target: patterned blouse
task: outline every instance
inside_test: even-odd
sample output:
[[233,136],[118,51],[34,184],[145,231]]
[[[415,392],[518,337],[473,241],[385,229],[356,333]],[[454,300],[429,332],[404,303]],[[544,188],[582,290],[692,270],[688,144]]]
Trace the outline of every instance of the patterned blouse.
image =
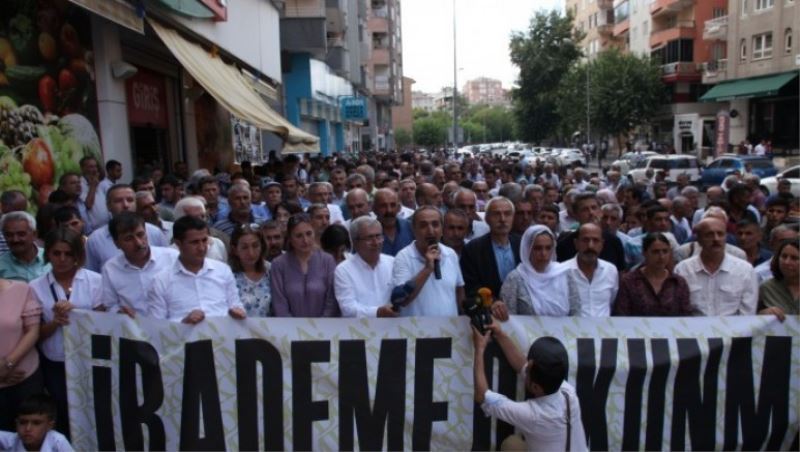
[[684,316],[693,315],[695,311],[691,304],[688,285],[684,278],[673,273],[668,276],[663,283],[660,291],[656,294],[652,286],[639,268],[622,276],[617,297],[613,309],[612,315],[617,316]]
[[265,262],[266,266],[266,273],[259,280],[254,282],[248,278],[244,272],[234,274],[237,287],[239,291],[240,299],[247,313],[248,317],[267,317],[272,315],[271,310],[271,303],[272,299],[270,281],[269,262]]

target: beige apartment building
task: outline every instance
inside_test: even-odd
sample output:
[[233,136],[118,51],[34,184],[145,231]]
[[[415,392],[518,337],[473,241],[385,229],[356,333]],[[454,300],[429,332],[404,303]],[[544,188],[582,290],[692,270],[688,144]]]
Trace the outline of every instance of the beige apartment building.
[[412,86],[416,81],[410,77],[402,76],[403,85],[402,94],[402,99],[400,103],[392,107],[392,127],[395,132],[399,129],[404,129],[410,132],[413,126],[413,111]]
[[385,150],[393,149],[392,107],[401,103],[403,99],[402,45],[400,0],[367,0],[367,30],[371,38],[369,54],[365,68],[366,75],[372,96],[369,107],[369,125],[372,149]]
[[800,0],[729,0],[727,14],[705,21],[703,39],[714,44],[714,53],[703,65],[703,84],[714,85],[702,97],[703,101],[721,102],[730,116],[729,143],[736,145],[746,139],[755,142],[764,139],[770,140],[775,153],[796,153],[799,147],[800,121],[798,91],[800,67],[800,54],[796,36],[800,31]]
[[501,80],[484,77],[480,77],[469,81],[463,86],[462,93],[470,105],[483,105],[500,106],[508,104],[508,99],[507,92],[503,89]]
[[574,14],[574,26],[585,33],[585,37],[580,43],[587,57],[592,58],[601,51],[613,46],[620,45],[621,41],[613,35],[614,21],[614,0],[566,0],[566,9]]

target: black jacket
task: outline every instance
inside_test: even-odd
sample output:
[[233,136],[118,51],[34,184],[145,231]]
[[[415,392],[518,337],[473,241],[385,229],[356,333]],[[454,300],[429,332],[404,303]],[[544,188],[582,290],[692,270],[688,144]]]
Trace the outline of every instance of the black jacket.
[[[465,284],[465,292],[468,297],[474,296],[479,288],[484,287],[491,289],[495,298],[499,297],[500,290],[503,282],[500,278],[498,269],[492,246],[491,234],[488,233],[465,244],[460,260],[460,265]],[[516,266],[520,261],[519,249],[520,245],[520,236],[511,233],[509,239]]]
[[[626,268],[624,248],[620,239],[604,230],[602,235],[604,241],[602,250],[598,258],[614,264],[619,272],[623,272]],[[574,239],[577,235],[577,231],[564,232],[559,238],[556,250],[556,252],[558,262],[563,262],[572,258],[578,253],[574,243]]]

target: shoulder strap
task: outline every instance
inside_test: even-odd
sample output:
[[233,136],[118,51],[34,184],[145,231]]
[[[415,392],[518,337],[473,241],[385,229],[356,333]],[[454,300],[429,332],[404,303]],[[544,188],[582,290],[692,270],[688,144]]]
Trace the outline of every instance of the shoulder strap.
[[566,441],[566,451],[569,452],[571,449],[571,410],[569,397],[566,392],[562,392],[566,403],[567,411],[567,427],[566,432],[567,430]]

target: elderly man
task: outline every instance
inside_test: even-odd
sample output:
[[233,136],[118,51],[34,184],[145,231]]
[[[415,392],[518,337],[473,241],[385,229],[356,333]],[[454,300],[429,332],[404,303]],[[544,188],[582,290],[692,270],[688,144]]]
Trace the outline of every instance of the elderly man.
[[537,213],[534,210],[532,202],[527,199],[523,198],[514,203],[514,219],[512,229],[513,233],[521,237],[524,233],[535,221]]
[[[392,273],[394,258],[381,253],[381,244],[384,239],[381,223],[377,220],[367,217],[359,217],[350,223],[350,235],[355,251],[354,255],[340,264],[335,271],[334,286],[335,294],[343,317],[396,317],[390,302],[390,297],[392,290]],[[376,192],[376,201],[380,194]]]
[[[115,244],[106,223],[90,235],[86,243],[87,258],[85,268],[99,273],[104,265],[108,260],[122,252]],[[113,216],[126,211],[135,213],[136,209],[135,192],[130,186],[123,184],[117,184],[108,189],[106,198],[107,209]],[[146,231],[150,245],[163,247],[169,244],[161,230],[152,224],[146,223]]]
[[573,239],[577,250],[577,255],[563,264],[568,270],[570,315],[581,317],[610,317],[611,307],[618,290],[618,271],[612,264],[600,258],[604,243],[603,231],[599,226],[593,223],[584,223],[579,227]]
[[[693,256],[699,255],[702,249],[702,247],[698,241],[694,240],[683,244],[674,251],[674,261],[679,262]],[[727,224],[728,220],[728,216],[723,209],[717,206],[710,206],[701,219],[710,218],[715,218]],[[725,245],[725,251],[733,256],[744,260],[746,257],[745,251],[729,242]],[[697,238],[693,234],[693,239]]]
[[686,242],[691,234],[691,230],[690,217],[693,213],[692,206],[692,202],[686,197],[682,195],[678,195],[672,198],[672,202],[670,220],[672,223],[672,233],[681,244]]
[[[725,191],[719,186],[710,186],[706,191],[706,206],[709,206],[713,204],[718,203],[725,200]],[[698,207],[695,211],[692,218],[692,224],[693,226],[697,224],[701,221],[706,210],[705,208]]]
[[145,222],[141,216],[128,212],[122,212],[112,218],[107,226],[116,246],[123,252],[111,259],[102,267],[104,301],[111,311],[118,310],[131,316],[146,315],[148,310],[147,293],[156,275],[173,264],[178,255],[177,251],[170,248],[149,246],[145,226]]
[[362,216],[368,216],[374,219],[374,215],[371,211],[368,193],[364,189],[358,188],[354,188],[349,191],[345,197],[345,203],[350,216],[350,219],[345,222],[345,226],[349,228],[349,224],[353,220]]
[[[572,209],[575,213],[576,219],[580,225],[591,224],[599,225],[601,218],[601,212],[599,204],[596,197],[593,193],[582,193],[575,196]],[[625,257],[625,251],[619,238],[609,232],[601,231],[604,243],[600,250],[600,258],[611,263],[616,267],[618,271],[622,271],[626,268]],[[577,252],[576,246],[577,242],[575,239],[577,234],[574,230],[560,235],[557,246],[557,258],[559,262],[564,262],[574,257]]]
[[457,316],[464,297],[464,282],[456,253],[451,248],[439,243],[442,235],[442,213],[433,206],[423,206],[416,211],[412,219],[415,241],[402,250],[396,256],[393,269],[392,283],[394,287],[405,286],[414,288],[403,301],[400,310],[400,316]]
[[666,195],[670,200],[674,200],[675,197],[681,194],[683,189],[689,186],[690,182],[689,176],[685,173],[680,173],[676,178],[676,185],[672,187],[668,190]]
[[[797,225],[788,225],[782,224],[772,229],[770,233],[769,244],[769,248],[773,253],[777,253],[782,242],[786,240],[797,240],[800,234],[798,234]],[[755,270],[760,284],[774,277],[773,276],[771,266],[771,261],[768,260],[755,267]]]
[[489,226],[481,218],[477,210],[477,198],[475,194],[472,190],[461,188],[453,194],[453,208],[459,209],[465,212],[471,221],[469,233],[466,238],[467,242],[483,236],[489,232]]
[[29,282],[49,272],[52,266],[44,260],[44,251],[36,246],[35,242],[36,236],[36,221],[31,215],[23,211],[13,211],[5,214],[0,221],[0,228],[10,251],[0,255],[0,278]]
[[601,208],[601,225],[604,231],[615,236],[620,240],[624,248],[626,243],[630,240],[630,236],[619,230],[621,224],[623,220],[623,208],[618,204],[604,204]]
[[213,226],[216,229],[221,231],[229,236],[231,236],[235,229],[243,225],[254,224],[259,224],[267,219],[263,217],[257,216],[253,210],[251,200],[251,193],[249,188],[240,184],[233,184],[228,191],[228,202],[230,209],[229,213],[224,217],[218,220]]
[[450,209],[444,215],[442,243],[454,250],[458,256],[461,256],[466,242],[465,239],[469,229],[470,220],[464,212],[458,209]]
[[400,180],[399,197],[401,205],[401,210],[400,214],[401,218],[408,219],[412,216],[417,207],[415,196],[416,188],[416,184],[412,178]]
[[520,262],[519,250],[520,244],[520,236],[511,233],[514,216],[514,206],[508,198],[496,197],[491,199],[487,205],[486,214],[486,220],[489,225],[490,232],[467,243],[461,256],[460,263],[467,296],[474,297],[482,286],[490,289],[496,298],[499,297],[501,287],[506,277]]
[[[176,221],[182,217],[189,216],[206,221],[207,217],[204,201],[202,197],[197,197],[191,196],[182,199],[177,203],[174,210]],[[227,262],[228,257],[227,250],[227,246],[220,236],[214,236],[215,229],[211,229],[206,257],[223,262]],[[223,232],[217,231],[218,234],[225,236]],[[177,246],[173,243],[172,248],[177,249]]]
[[417,186],[415,196],[416,202],[418,206],[432,206],[441,210],[443,203],[442,194],[438,187],[430,183],[422,183]]
[[173,222],[162,220],[159,214],[158,206],[151,192],[149,191],[139,191],[135,193],[136,201],[136,211],[146,222],[155,226],[162,232],[167,243],[170,243],[172,239],[172,232]]
[[106,196],[103,191],[99,189],[100,179],[100,170],[98,162],[94,157],[87,156],[80,159],[80,166],[82,175],[81,180],[81,193],[80,198],[85,206],[87,213],[87,230],[91,232],[105,225],[110,219],[107,205]]
[[308,200],[313,204],[323,204],[327,206],[330,216],[330,224],[343,223],[345,222],[342,210],[338,204],[333,203],[333,185],[328,182],[315,182],[310,184],[307,191]]
[[[0,212],[3,215],[12,212],[26,211],[28,206],[27,196],[19,190],[7,190],[0,195]],[[5,253],[9,251],[8,246],[2,233],[0,233],[0,254]]]
[[717,218],[705,218],[694,227],[702,250],[699,255],[680,262],[675,268],[674,273],[686,279],[690,290],[690,299],[694,307],[705,316],[755,315],[758,298],[758,281],[753,267],[746,261],[736,258],[725,252],[726,224]]
[[410,222],[399,217],[400,203],[397,195],[393,190],[384,188],[376,190],[373,202],[373,211],[375,216],[382,226],[383,236],[382,253],[392,256],[396,256],[398,252],[407,246],[414,240],[412,228]]
[[173,236],[179,251],[179,256],[172,265],[156,275],[148,293],[148,316],[158,319],[162,319],[189,324],[197,324],[207,317],[218,317],[228,315],[236,319],[245,319],[246,313],[240,299],[234,276],[230,268],[224,263],[206,257],[208,246],[208,226],[206,222],[198,218],[187,216],[175,221]]

